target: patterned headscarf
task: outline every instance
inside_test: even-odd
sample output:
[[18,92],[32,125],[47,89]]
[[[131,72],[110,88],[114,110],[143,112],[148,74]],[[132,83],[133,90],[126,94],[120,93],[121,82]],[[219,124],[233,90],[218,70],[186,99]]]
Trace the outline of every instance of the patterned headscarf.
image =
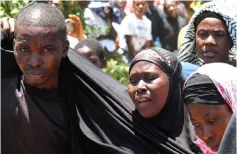
[[[232,109],[233,113],[236,113],[237,101],[237,68],[232,66],[228,64],[222,63],[212,63],[210,64],[206,64],[201,67],[188,78],[185,83],[185,88],[186,86],[186,82],[194,76],[198,74],[204,75],[210,78],[214,84],[218,91],[221,95],[225,101],[230,107]],[[206,146],[205,142],[200,139],[197,140],[199,140],[199,144],[204,153],[205,154],[214,154],[217,152],[213,152]]]
[[222,16],[223,19],[228,29],[229,34],[233,42],[233,45],[231,49],[230,48],[229,57],[230,61],[233,61],[237,59],[237,53],[236,55],[237,49],[237,14],[236,9],[237,5],[233,3],[223,2],[218,2],[214,1],[216,2],[210,2],[203,4],[201,8],[195,12],[188,25],[187,26],[179,53],[179,60],[182,61],[187,62],[201,66],[204,62],[201,58],[196,55],[196,51],[195,42],[196,44],[195,37],[195,32],[196,34],[195,27],[195,22],[198,16],[202,14],[204,12],[212,12]]

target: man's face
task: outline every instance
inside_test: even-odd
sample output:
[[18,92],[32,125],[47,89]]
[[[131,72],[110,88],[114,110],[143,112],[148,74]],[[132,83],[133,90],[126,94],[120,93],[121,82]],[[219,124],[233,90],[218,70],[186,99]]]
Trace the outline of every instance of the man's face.
[[15,33],[14,48],[14,52],[17,63],[23,73],[24,79],[25,82],[30,85],[39,88],[51,88],[57,86],[57,82],[58,72],[61,61],[62,58],[66,56],[68,51],[69,45],[68,41],[63,41],[56,28],[31,27],[28,26],[16,25]]
[[229,50],[231,49],[232,45],[232,41],[230,37],[227,29],[225,25],[221,20],[214,18],[205,18],[198,24],[196,32],[196,44],[197,54],[203,59],[205,63],[222,62],[228,62],[229,56]]
[[145,14],[147,7],[147,2],[143,0],[138,0],[133,2],[134,13],[135,13],[137,17],[141,19],[144,14]]
[[177,16],[177,5],[175,1],[168,1],[164,3],[164,10],[168,16],[168,17],[172,18],[176,18]]
[[90,0],[86,1],[78,1],[79,6],[82,8],[88,8],[89,3],[90,5]]
[[122,0],[118,0],[114,2],[116,3],[115,4],[118,8],[123,9],[126,7],[126,1]]

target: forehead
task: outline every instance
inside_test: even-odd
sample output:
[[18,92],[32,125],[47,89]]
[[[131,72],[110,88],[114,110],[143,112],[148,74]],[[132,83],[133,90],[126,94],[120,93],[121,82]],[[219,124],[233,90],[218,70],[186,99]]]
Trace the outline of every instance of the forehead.
[[53,27],[52,28],[44,27],[33,27],[21,25],[16,25],[15,30],[15,36],[16,40],[23,39],[27,39],[31,40],[33,38],[34,40],[38,38],[38,39],[49,40],[53,39],[56,40],[60,39],[59,36],[60,34],[57,28]]
[[137,0],[132,2],[135,4],[146,4],[146,1],[144,0]]
[[138,62],[131,68],[130,75],[136,73],[151,72],[156,72],[154,73],[158,72],[157,73],[161,71],[162,71],[158,66],[150,62],[146,61],[140,61]]
[[226,23],[224,23],[220,20],[216,18],[209,17],[204,19],[198,24],[197,29],[202,28],[217,29],[221,29],[219,28],[224,29],[225,29],[227,28],[225,24]]
[[212,115],[216,113],[223,113],[228,112],[228,108],[227,104],[216,105],[202,104],[194,103],[190,103],[192,104],[188,104],[188,109],[191,114],[191,117],[194,118],[199,118],[206,117],[210,115]]
[[97,56],[96,52],[91,49],[91,48],[87,46],[83,46],[83,47],[77,49],[77,53],[78,51],[80,53],[88,56],[95,55]]

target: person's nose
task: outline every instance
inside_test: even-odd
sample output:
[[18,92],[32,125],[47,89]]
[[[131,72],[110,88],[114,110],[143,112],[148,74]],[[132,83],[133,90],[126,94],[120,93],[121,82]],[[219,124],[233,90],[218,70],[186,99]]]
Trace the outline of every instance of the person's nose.
[[147,90],[146,85],[146,83],[142,80],[140,80],[137,86],[137,90],[136,88],[137,92],[141,92],[139,93],[144,92]]
[[212,137],[212,135],[211,128],[207,126],[203,126],[202,131],[202,138],[205,142],[206,141],[210,138]]
[[210,35],[206,38],[205,43],[207,45],[216,45],[216,41],[214,37],[211,35]]
[[41,65],[42,63],[42,62],[38,54],[36,53],[32,53],[30,57],[29,64],[30,65],[34,67],[37,67]]
[[139,8],[143,8],[143,4],[139,4]]

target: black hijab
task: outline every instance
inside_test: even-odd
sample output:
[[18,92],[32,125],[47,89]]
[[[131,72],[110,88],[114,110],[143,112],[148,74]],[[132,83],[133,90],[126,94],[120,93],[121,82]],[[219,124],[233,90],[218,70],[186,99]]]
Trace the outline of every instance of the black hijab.
[[195,74],[197,75],[194,75],[188,79],[184,87],[184,100],[186,104],[195,103],[211,105],[217,105],[226,104],[224,99],[218,91],[216,87],[210,78],[204,75],[199,74]]
[[[106,153],[127,154],[132,153],[141,154],[164,153],[168,154],[170,153],[177,154],[196,153],[200,150],[194,145],[188,134],[192,131],[185,127],[186,131],[190,131],[186,136],[189,140],[191,147],[182,147],[172,139],[169,139],[165,134],[149,125],[146,124],[140,117],[133,113],[134,107],[127,92],[127,88],[92,64],[91,62],[71,49],[70,50],[67,57],[63,59],[60,67],[59,84],[60,97],[64,103],[65,115],[69,130],[70,148],[70,154],[88,154],[95,150],[98,153]],[[23,74],[16,73],[8,66],[7,75],[11,74],[20,76]],[[3,58],[11,59],[14,55],[13,53],[9,55]],[[2,63],[2,67],[7,66]],[[4,48],[1,52],[5,52]],[[170,112],[175,111],[175,108]],[[171,116],[172,112],[168,115]],[[3,77],[6,74],[2,74]]]
[[[163,133],[168,137],[174,140],[182,146],[188,149],[193,151],[192,146],[196,144],[194,140],[195,140],[195,133],[191,125],[190,119],[184,104],[182,95],[183,91],[184,78],[181,64],[177,58],[173,53],[168,51],[161,48],[151,48],[149,49],[145,49],[138,53],[131,63],[129,70],[130,73],[132,67],[139,61],[147,61],[156,65],[163,71],[167,74],[169,79],[170,83],[168,98],[164,107],[158,115],[152,118],[147,119],[143,119],[145,123],[147,123]],[[182,142],[178,142],[179,138],[181,138]],[[140,115],[139,114],[136,110],[136,114]]]

